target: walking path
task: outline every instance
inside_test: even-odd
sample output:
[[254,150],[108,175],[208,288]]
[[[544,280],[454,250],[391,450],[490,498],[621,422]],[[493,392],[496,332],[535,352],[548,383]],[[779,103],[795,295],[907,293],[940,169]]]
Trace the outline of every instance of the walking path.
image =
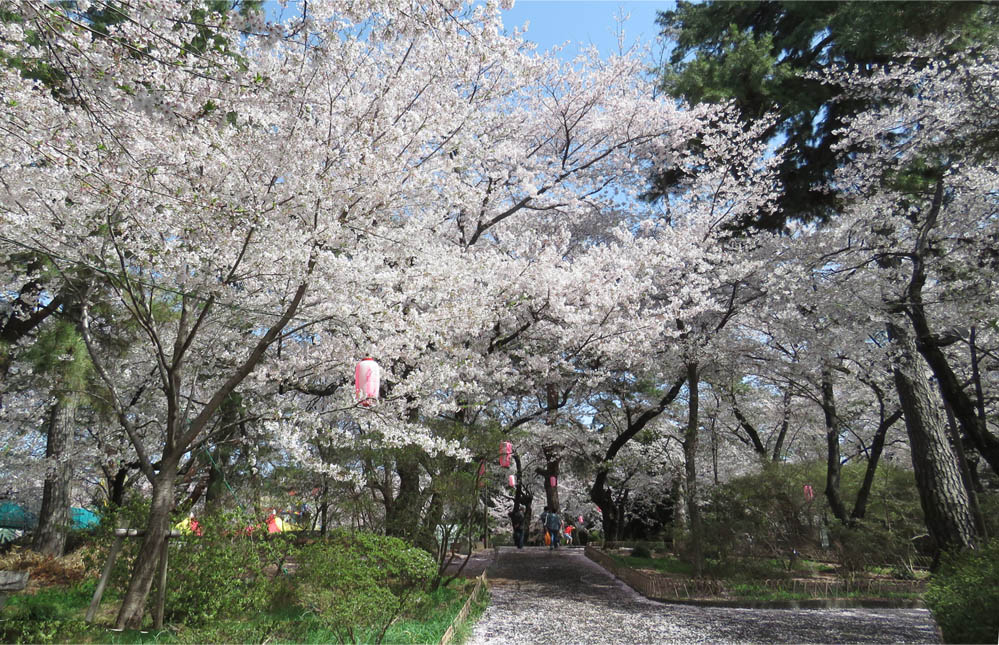
[[703,643],[939,643],[935,623],[927,609],[738,609],[661,603],[644,598],[585,557],[582,549],[525,548],[501,547],[488,565],[485,553],[473,557],[467,572],[488,566],[491,603],[475,627],[468,643],[479,645],[516,643],[591,643],[596,644]]

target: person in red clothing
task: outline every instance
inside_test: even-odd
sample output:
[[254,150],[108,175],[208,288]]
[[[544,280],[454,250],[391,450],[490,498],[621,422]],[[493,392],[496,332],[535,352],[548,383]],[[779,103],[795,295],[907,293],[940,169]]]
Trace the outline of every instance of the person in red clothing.
[[572,544],[573,538],[572,534],[575,528],[572,524],[568,524],[564,529],[565,539],[565,544],[568,546]]

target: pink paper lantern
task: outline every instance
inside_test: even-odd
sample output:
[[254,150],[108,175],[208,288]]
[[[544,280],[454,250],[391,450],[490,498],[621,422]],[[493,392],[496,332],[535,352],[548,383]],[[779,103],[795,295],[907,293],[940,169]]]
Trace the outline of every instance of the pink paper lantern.
[[380,374],[381,370],[380,366],[371,358],[364,358],[356,365],[355,372],[355,399],[359,400],[361,406],[369,406],[372,402],[377,400],[379,395]]
[[804,496],[807,501],[812,501],[814,497],[814,492],[811,486],[806,484],[803,487]]
[[511,487],[515,487],[516,483],[515,482],[515,476],[511,474],[508,479],[510,488]]
[[501,442],[500,447],[500,453],[499,462],[501,467],[507,468],[509,467],[512,453],[512,444],[509,442]]
[[554,476],[550,476],[549,482],[551,487],[554,488],[557,486],[557,478]]
[[578,521],[581,525],[584,522],[584,518],[581,514],[579,517],[578,515]]

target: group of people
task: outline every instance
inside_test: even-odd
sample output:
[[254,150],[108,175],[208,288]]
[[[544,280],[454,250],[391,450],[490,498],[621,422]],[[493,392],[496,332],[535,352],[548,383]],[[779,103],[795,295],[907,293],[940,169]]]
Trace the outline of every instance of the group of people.
[[[540,516],[541,534],[544,544],[548,545],[551,550],[557,549],[563,540],[567,546],[572,544],[575,527],[570,523],[565,523],[559,513],[546,506]],[[522,549],[525,543],[527,527],[523,513],[518,506],[511,514],[514,543],[518,549]]]

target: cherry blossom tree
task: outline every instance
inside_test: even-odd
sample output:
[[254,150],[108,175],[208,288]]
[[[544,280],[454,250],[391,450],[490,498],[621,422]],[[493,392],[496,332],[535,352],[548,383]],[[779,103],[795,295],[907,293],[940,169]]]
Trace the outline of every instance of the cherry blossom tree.
[[[497,6],[308,3],[288,24],[267,23],[259,15],[145,1],[99,35],[73,11],[33,0],[13,4],[24,20],[3,25],[4,53],[60,67],[60,97],[12,68],[4,69],[2,216],[5,242],[42,255],[63,275],[84,270],[92,278],[71,282],[88,354],[152,493],[149,524],[117,622],[119,627],[139,625],[159,552],[163,550],[179,474],[244,418],[251,418],[292,459],[347,479],[357,472],[319,460],[309,446],[345,427],[331,422],[348,410],[386,446],[416,446],[429,454],[463,455],[460,443],[436,436],[420,421],[454,409],[458,402],[531,373],[535,392],[571,372],[547,367],[562,348],[588,344],[585,324],[544,357],[494,351],[530,322],[549,339],[560,329],[547,312],[576,297],[559,315],[621,318],[601,352],[623,348],[622,333],[635,327],[624,302],[597,307],[600,299],[629,293],[610,281],[629,272],[614,239],[630,237],[620,215],[639,193],[653,164],[700,163],[687,144],[693,140],[721,143],[735,131],[711,135],[725,114],[717,108],[686,108],[658,98],[638,76],[642,64],[626,56],[588,67],[535,56],[519,40],[502,36]],[[336,374],[367,353],[383,363],[390,391],[377,407],[357,408]],[[560,240],[549,253],[578,290],[588,263],[574,260],[573,249],[595,249],[594,262],[617,262],[603,289],[581,298],[545,285],[553,273],[542,252],[548,239]],[[139,339],[119,362],[100,351],[98,338],[120,324],[134,328]],[[207,29],[240,46],[238,52],[190,46]],[[679,302],[663,297],[658,316],[672,327]],[[302,409],[307,392],[322,392],[325,405]],[[243,399],[237,415],[224,414],[223,407],[237,395]],[[626,253],[654,250],[653,236]]]
[[[995,233],[995,173],[990,164],[986,134],[995,130],[995,52],[973,52],[941,61],[931,50],[865,79],[842,73],[838,77],[852,92],[879,98],[886,107],[870,109],[851,122],[845,141],[857,153],[837,175],[837,186],[849,199],[850,206],[823,239],[815,267],[828,286],[847,298],[848,305],[883,325],[891,341],[892,370],[909,437],[914,468],[929,531],[940,549],[973,546],[977,532],[966,468],[962,468],[960,438],[948,436],[939,395],[959,420],[965,435],[991,465],[991,443],[985,417],[977,414],[971,397],[963,388],[945,351],[947,334],[988,325],[994,269],[986,249]],[[939,394],[930,389],[925,370],[931,369],[941,389]]]

